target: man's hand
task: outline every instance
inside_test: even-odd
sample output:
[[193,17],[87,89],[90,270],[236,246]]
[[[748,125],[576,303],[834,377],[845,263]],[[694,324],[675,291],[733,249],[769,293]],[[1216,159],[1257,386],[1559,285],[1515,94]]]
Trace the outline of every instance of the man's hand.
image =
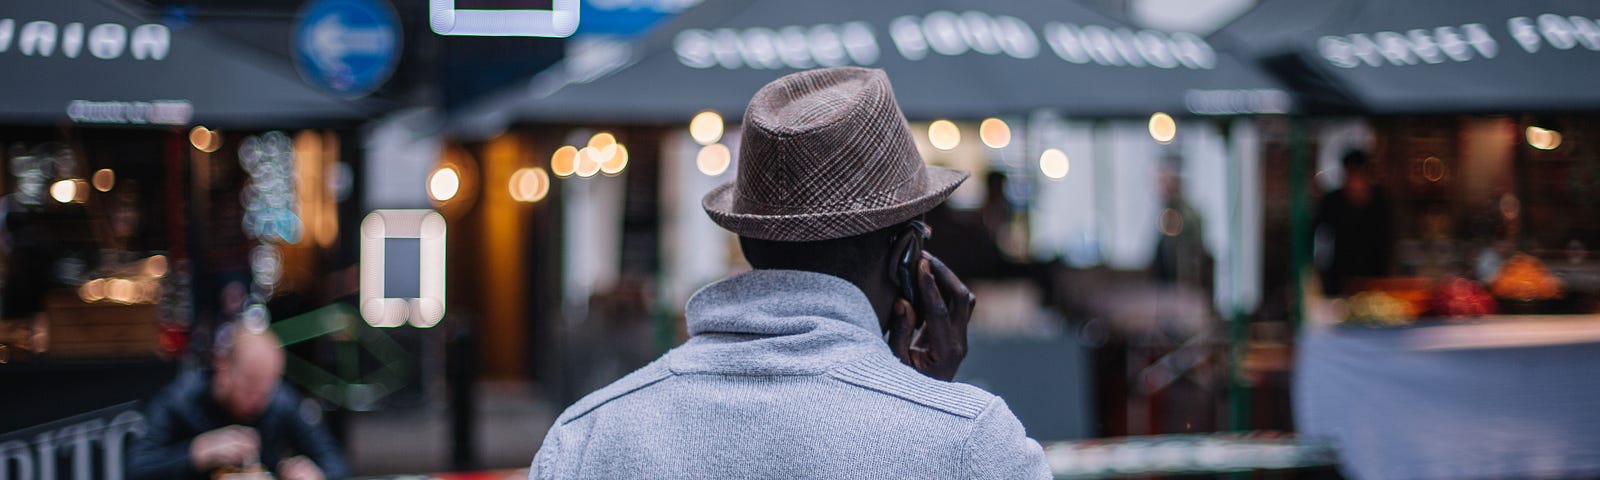
[[277,471],[280,477],[285,480],[324,480],[324,475],[321,469],[313,462],[304,456],[297,456],[283,460],[279,463]]
[[248,461],[259,458],[259,438],[257,432],[251,428],[234,425],[206,432],[196,437],[190,444],[189,453],[192,464],[197,471],[204,472],[224,466],[241,466]]
[[[933,378],[949,381],[953,379],[967,352],[967,328],[976,298],[968,289],[940,260],[924,252],[916,280],[920,304],[914,308],[906,299],[897,299],[892,314],[889,342],[892,351],[904,363]],[[919,313],[923,318],[921,328],[917,329]]]

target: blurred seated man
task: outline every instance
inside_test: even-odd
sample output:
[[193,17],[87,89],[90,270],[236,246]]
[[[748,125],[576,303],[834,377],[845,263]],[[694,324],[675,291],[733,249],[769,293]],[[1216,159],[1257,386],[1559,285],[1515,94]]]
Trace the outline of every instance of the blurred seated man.
[[966,179],[967,173],[924,165],[883,71],[841,66],[786,75],[758,91],[746,111],[737,179],[711,191],[701,203],[714,222],[739,235],[743,254],[755,270],[704,287],[687,302],[688,341],[656,361],[583,398],[558,417],[533,461],[530,479],[839,479],[1047,479],[1050,475],[1041,450],[1003,400],[976,387],[951,381],[965,356],[967,325],[976,298],[944,264],[920,249],[929,232],[920,219]]
[[130,449],[127,470],[131,479],[210,478],[220,472],[258,472],[270,469],[278,478],[290,480],[338,479],[348,476],[347,465],[329,433],[319,425],[300,415],[301,398],[280,383],[285,358],[277,336],[264,329],[252,329],[237,321],[218,330],[211,372],[195,370],[185,372],[151,401],[146,413],[147,431]]

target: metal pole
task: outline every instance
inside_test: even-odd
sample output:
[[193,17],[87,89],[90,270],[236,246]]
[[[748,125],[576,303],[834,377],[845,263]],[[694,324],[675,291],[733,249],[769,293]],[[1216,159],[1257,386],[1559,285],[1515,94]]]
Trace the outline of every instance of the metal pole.
[[1232,118],[1220,122],[1221,136],[1225,153],[1226,171],[1225,178],[1229,236],[1230,240],[1227,252],[1227,304],[1224,308],[1228,323],[1229,375],[1229,423],[1231,431],[1249,430],[1250,390],[1246,380],[1241,371],[1246,350],[1246,316],[1240,305],[1239,282],[1243,252],[1239,238],[1242,234],[1241,188],[1247,188],[1239,181],[1241,156],[1233,144]]
[[475,386],[474,363],[476,352],[473,330],[465,318],[453,318],[449,325],[451,337],[447,345],[447,360],[450,414],[451,468],[458,471],[475,469],[476,446],[475,441]]
[[1299,116],[1291,116],[1289,132],[1290,160],[1289,177],[1290,214],[1292,239],[1291,266],[1290,276],[1292,297],[1295,307],[1291,313],[1294,328],[1297,332],[1306,314],[1304,303],[1305,291],[1303,275],[1311,262],[1311,235],[1309,195],[1309,181],[1304,133],[1304,119]]

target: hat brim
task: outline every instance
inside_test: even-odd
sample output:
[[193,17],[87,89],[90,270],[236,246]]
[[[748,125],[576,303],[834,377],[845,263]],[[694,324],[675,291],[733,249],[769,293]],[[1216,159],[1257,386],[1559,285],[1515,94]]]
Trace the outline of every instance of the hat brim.
[[[910,195],[908,199],[893,204],[870,208],[794,214],[767,215],[735,212],[734,206],[738,193],[735,181],[730,181],[715,188],[703,198],[702,207],[716,224],[740,236],[764,240],[797,242],[826,240],[853,236],[891,226],[906,221],[929,211],[946,200],[959,185],[969,177],[968,172],[927,165],[925,169],[926,180],[922,182],[921,191]],[[909,183],[905,188],[919,188]]]

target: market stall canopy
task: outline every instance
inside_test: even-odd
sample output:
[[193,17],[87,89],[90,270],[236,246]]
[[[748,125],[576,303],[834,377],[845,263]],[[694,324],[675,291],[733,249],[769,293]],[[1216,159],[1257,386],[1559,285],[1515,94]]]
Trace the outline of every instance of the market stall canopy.
[[288,61],[228,43],[198,26],[177,24],[171,26],[153,20],[142,10],[116,0],[8,1],[0,17],[0,88],[0,123],[49,125],[70,122],[82,124],[182,125],[193,123],[229,127],[262,127],[307,126],[364,119],[373,111],[368,103],[335,97],[306,84]]
[[1072,1],[995,0],[979,2],[895,0],[811,2],[712,0],[683,14],[630,49],[597,48],[601,55],[579,54],[535,78],[528,89],[492,98],[461,117],[502,115],[509,120],[679,122],[706,108],[737,118],[758,88],[781,75],[815,67],[855,65],[887,70],[902,109],[912,118],[975,117],[1049,109],[1080,116],[1144,116],[1156,111],[1220,114],[1287,111],[1291,101],[1267,75],[1217,51],[1196,35],[1135,28]]
[[1401,1],[1353,0],[1330,2],[1322,0],[1267,0],[1210,38],[1220,48],[1260,62],[1294,90],[1307,109],[1381,114],[1556,111],[1592,110],[1600,108],[1600,91],[1592,82],[1600,69],[1600,3],[1553,0],[1415,0]]

